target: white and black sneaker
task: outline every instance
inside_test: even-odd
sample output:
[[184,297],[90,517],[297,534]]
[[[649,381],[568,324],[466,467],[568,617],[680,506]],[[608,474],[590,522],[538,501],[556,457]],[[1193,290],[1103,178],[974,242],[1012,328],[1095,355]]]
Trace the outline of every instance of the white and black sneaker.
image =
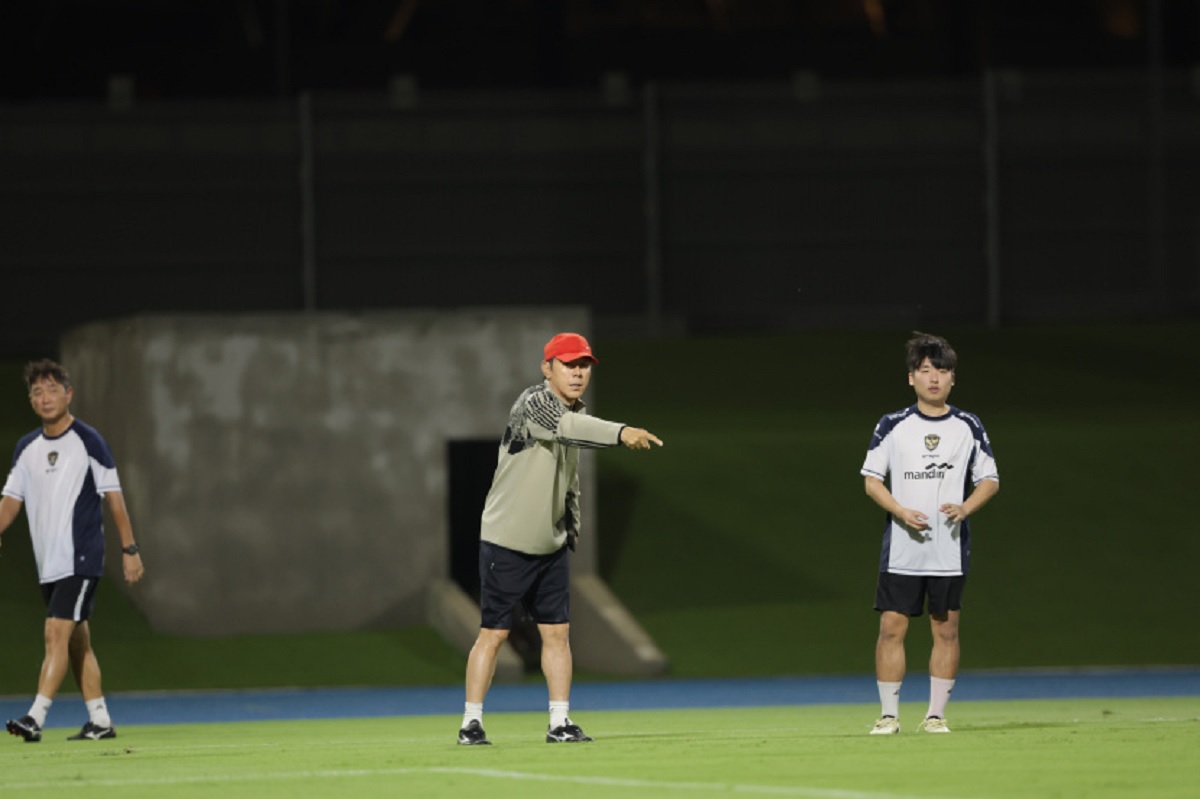
[[104,727],[96,724],[89,720],[83,726],[80,732],[74,736],[69,736],[67,740],[98,740],[116,738],[116,733],[115,728],[111,726]]
[[464,727],[460,729],[457,742],[460,745],[491,745],[479,720],[472,720]]
[[897,716],[885,715],[876,721],[870,732],[871,735],[892,734],[898,734],[901,730]]
[[6,724],[6,728],[9,733],[15,736],[19,736],[23,738],[25,742],[39,742],[42,738],[42,728],[31,716],[27,715],[15,720],[8,720]]
[[546,738],[547,743],[592,742],[594,739],[586,735],[579,726],[567,719],[564,724],[547,731]]
[[937,716],[931,716],[924,719],[917,728],[920,731],[932,733],[947,733],[951,732],[945,719]]

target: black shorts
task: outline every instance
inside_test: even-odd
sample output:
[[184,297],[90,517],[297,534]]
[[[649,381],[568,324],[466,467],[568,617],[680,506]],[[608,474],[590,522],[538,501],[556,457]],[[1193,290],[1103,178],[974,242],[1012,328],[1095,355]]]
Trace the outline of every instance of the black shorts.
[[566,547],[547,555],[529,555],[481,540],[479,557],[481,582],[480,601],[483,628],[512,630],[514,623],[514,614],[518,605],[522,606],[531,619],[538,624],[560,624],[569,622],[569,560]]
[[904,575],[880,572],[874,608],[878,611],[894,611],[910,617],[922,616],[925,599],[928,598],[928,612],[934,616],[943,615],[947,612],[961,610],[966,576],[926,576]]
[[41,589],[47,609],[47,618],[66,619],[80,622],[89,620],[92,613],[99,577],[86,577],[76,575],[51,583],[42,584]]

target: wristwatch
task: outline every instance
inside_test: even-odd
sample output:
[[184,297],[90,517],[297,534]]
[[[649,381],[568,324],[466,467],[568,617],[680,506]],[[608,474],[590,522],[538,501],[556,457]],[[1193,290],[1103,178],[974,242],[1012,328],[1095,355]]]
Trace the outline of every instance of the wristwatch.
[[123,552],[128,555],[133,555],[139,553],[139,547],[137,543],[134,543],[130,545],[122,548]]

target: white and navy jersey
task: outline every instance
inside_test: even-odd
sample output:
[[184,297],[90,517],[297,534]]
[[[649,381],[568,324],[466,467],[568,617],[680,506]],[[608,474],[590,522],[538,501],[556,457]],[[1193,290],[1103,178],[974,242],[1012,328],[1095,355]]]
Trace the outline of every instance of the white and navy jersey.
[[1000,481],[990,442],[982,424],[976,416],[951,406],[947,414],[937,417],[922,415],[915,405],[882,417],[875,428],[860,474],[888,482],[891,494],[901,506],[921,511],[928,518],[929,530],[912,531],[888,514],[884,534],[880,570],[896,574],[938,576],[953,576],[967,574],[970,552],[969,519],[960,523],[950,522],[939,509],[945,503],[961,504],[981,480]]
[[96,430],[76,419],[63,434],[50,439],[39,428],[20,439],[15,449],[12,468],[1,493],[24,503],[41,584],[51,583],[74,575],[99,578],[104,571],[104,547],[101,496],[121,489],[114,460],[106,443]]

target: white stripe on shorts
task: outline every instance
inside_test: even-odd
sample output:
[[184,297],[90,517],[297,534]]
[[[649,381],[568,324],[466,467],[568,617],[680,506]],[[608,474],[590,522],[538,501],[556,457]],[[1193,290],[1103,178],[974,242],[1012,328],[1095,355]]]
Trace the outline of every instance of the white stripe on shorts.
[[86,597],[88,588],[90,584],[90,580],[85,579],[82,583],[81,590],[78,596],[74,607],[73,616],[73,620],[77,622],[80,621],[82,605]]

